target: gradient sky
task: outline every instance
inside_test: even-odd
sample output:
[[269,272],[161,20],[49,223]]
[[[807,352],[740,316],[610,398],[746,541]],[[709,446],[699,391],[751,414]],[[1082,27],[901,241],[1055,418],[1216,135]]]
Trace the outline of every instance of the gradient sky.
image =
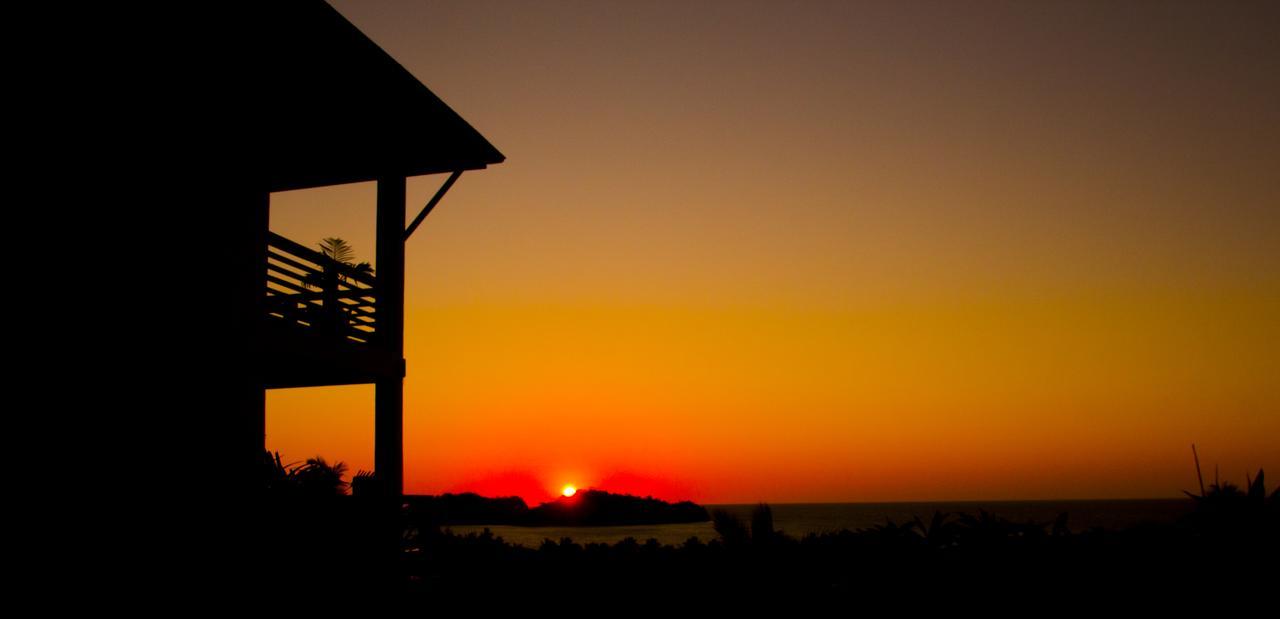
[[[1196,486],[1189,444],[1197,443],[1207,472],[1241,483],[1246,470],[1280,470],[1280,36],[1280,3],[1076,2],[360,2],[332,4],[508,155],[507,163],[465,175],[407,244],[405,443],[407,493],[474,490],[543,501],[564,484],[711,502],[1166,497]],[[373,387],[269,391],[267,444],[289,461],[319,455],[372,469]],[[374,187],[358,184],[272,195],[272,229],[305,244],[340,235],[366,260],[374,257]],[[411,217],[444,177],[410,179]]]

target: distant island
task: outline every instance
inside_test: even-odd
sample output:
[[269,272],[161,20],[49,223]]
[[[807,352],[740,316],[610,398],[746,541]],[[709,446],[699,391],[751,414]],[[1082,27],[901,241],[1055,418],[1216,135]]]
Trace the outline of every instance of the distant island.
[[650,497],[640,497],[592,489],[529,508],[520,497],[487,498],[473,493],[405,496],[412,518],[441,525],[589,526],[612,526],[686,523],[710,521],[710,516],[706,508],[689,501],[671,503]]

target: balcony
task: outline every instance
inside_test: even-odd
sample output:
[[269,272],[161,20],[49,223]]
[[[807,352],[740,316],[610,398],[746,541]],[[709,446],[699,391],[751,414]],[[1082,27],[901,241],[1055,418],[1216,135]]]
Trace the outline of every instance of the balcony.
[[338,261],[277,234],[268,232],[266,271],[264,347],[267,386],[275,388],[369,383],[389,375],[403,376],[404,361],[379,344],[377,279],[371,271]]

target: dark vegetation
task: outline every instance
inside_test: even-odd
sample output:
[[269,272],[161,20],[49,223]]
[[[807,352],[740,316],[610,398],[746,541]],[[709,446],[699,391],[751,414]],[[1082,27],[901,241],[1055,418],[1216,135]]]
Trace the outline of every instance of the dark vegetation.
[[[530,548],[509,543],[488,531],[458,536],[440,523],[477,523],[497,510],[518,520],[536,512],[515,499],[488,500],[474,495],[411,498],[399,509],[367,496],[291,489],[268,502],[289,515],[270,531],[267,547],[293,561],[326,568],[304,582],[326,590],[368,587],[429,602],[443,600],[480,600],[499,591],[504,598],[534,600],[563,593],[576,599],[668,601],[690,599],[747,601],[831,598],[897,602],[911,605],[1023,599],[1034,596],[1037,604],[1074,605],[1106,597],[1169,602],[1183,594],[1227,587],[1257,595],[1276,584],[1276,558],[1280,552],[1280,488],[1267,495],[1262,470],[1242,487],[1217,481],[1189,498],[1196,508],[1178,522],[1072,532],[1065,513],[1052,522],[1015,522],[981,511],[976,514],[935,513],[931,518],[797,537],[776,529],[769,505],[758,505],[748,523],[719,509],[709,514],[718,537],[707,540],[694,538],[675,546],[629,538],[614,544],[578,544],[567,538]],[[290,474],[276,461],[272,470],[277,487],[282,470],[300,484],[329,476]],[[609,515],[617,495],[600,494],[598,503],[584,502]],[[572,505],[558,501],[542,513],[561,519]],[[579,516],[571,522],[591,522],[595,516]],[[633,498],[617,504],[648,505]],[[1223,595],[1222,603],[1243,598]]]

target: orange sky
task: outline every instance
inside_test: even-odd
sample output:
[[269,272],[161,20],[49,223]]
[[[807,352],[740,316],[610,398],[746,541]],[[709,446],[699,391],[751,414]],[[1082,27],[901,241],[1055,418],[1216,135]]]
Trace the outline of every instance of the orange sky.
[[[427,3],[333,2],[336,7],[492,141],[509,159],[489,170],[466,173],[407,245],[406,492],[478,490],[544,501],[566,483],[709,502],[1080,498],[1172,496],[1196,483],[1188,444],[1198,443],[1206,467],[1240,483],[1246,470],[1280,465],[1280,78],[1280,23],[1274,3],[900,3]],[[290,461],[317,455],[371,469],[373,386],[269,391],[267,445]],[[272,229],[305,244],[340,235],[366,260],[374,257],[374,187],[360,184],[272,195]],[[410,180],[411,217],[444,179]]]

